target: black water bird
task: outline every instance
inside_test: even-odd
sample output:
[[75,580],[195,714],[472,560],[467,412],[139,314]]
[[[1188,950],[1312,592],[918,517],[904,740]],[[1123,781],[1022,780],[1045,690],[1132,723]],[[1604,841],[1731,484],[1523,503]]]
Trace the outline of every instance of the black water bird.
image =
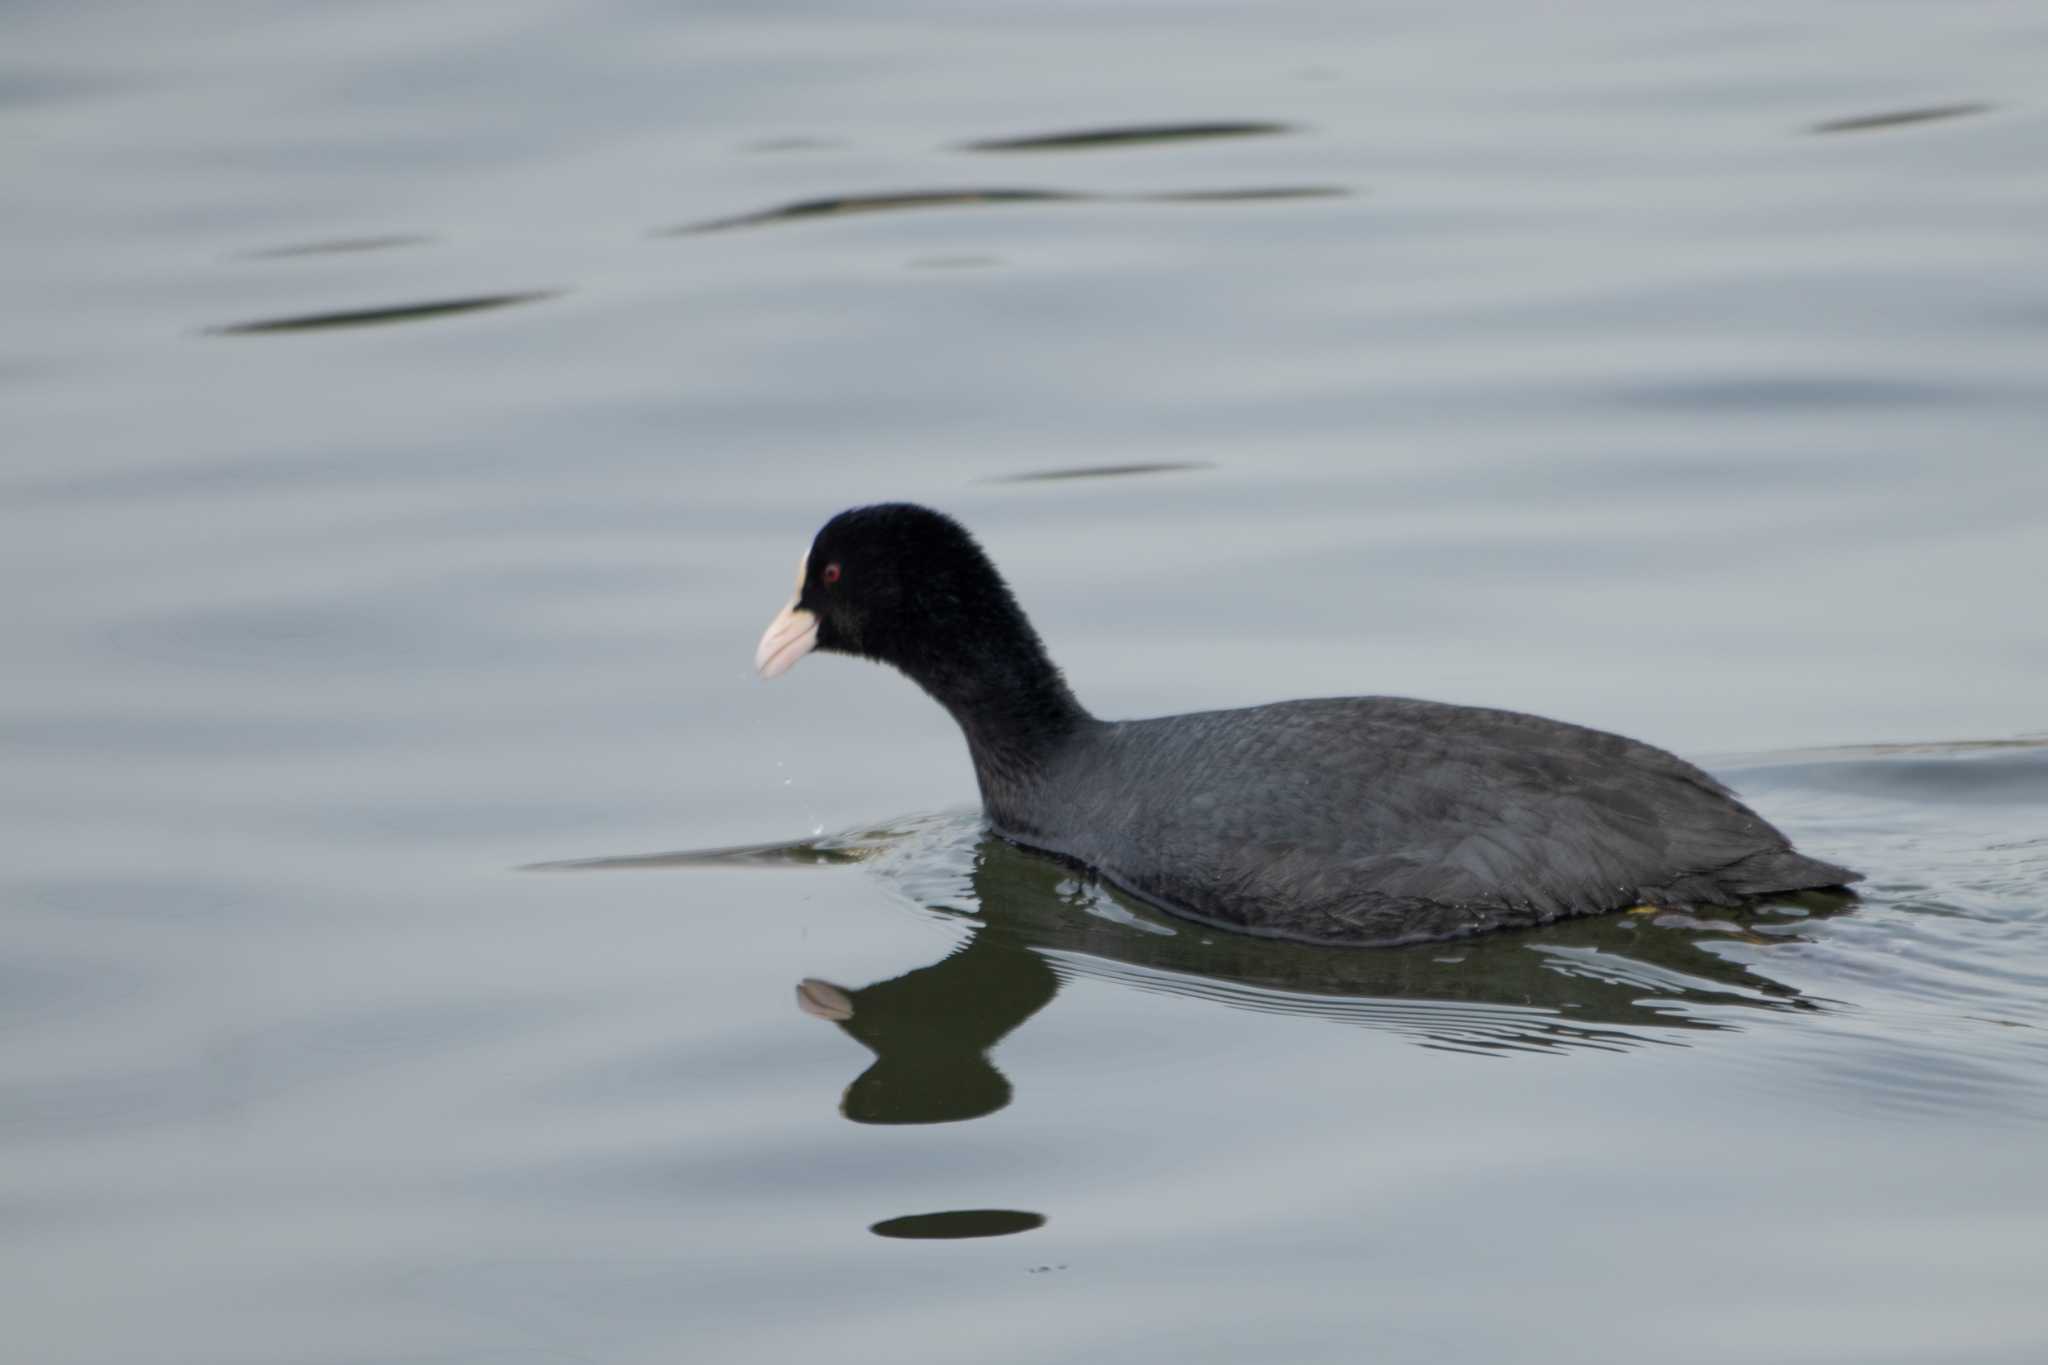
[[762,636],[755,663],[771,679],[814,649],[862,656],[897,667],[948,710],[965,734],[989,824],[1004,839],[1084,866],[1110,884],[1176,915],[1239,932],[1332,945],[1381,946],[1458,937],[1649,905],[1688,908],[1856,882],[1859,873],[1805,856],[1711,776],[1667,752],[1620,736],[1521,713],[1391,697],[1328,698],[1130,721],[1098,721],[1080,705],[994,565],[966,530],[941,513],[906,503],[850,509],[825,524],[799,568],[796,594]]

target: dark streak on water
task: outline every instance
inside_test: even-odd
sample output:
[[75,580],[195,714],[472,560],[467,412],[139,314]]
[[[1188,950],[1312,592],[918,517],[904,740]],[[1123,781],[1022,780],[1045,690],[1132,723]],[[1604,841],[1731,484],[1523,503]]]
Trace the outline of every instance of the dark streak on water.
[[1825,134],[1871,131],[1964,117],[1989,112],[1994,106],[1983,103],[1957,103],[1884,112],[1843,118],[1816,123],[1808,130],[1814,133]]
[[1083,466],[992,476],[983,481],[990,483],[1033,483],[1209,470],[1216,467],[1213,463],[1192,461],[1159,461]]
[[1133,196],[1136,200],[1148,202],[1199,204],[1337,198],[1350,196],[1354,191],[1334,186],[1279,186],[1281,187],[1164,192]]
[[271,260],[326,255],[364,253],[428,244],[434,239],[423,235],[388,235],[336,239],[253,250],[241,253],[239,260]]
[[656,236],[679,236],[846,215],[955,207],[1085,202],[1230,203],[1335,198],[1352,192],[1335,186],[1277,186],[1110,195],[1045,189],[975,187],[836,196],[798,201],[755,212],[655,230]]
[[1036,189],[998,188],[960,188],[835,196],[797,201],[761,211],[658,230],[656,235],[683,235],[841,215],[946,207],[1071,201],[1089,196],[1066,192]]
[[1043,1215],[1027,1211],[1000,1209],[964,1209],[900,1216],[877,1222],[869,1230],[884,1238],[919,1240],[951,1240],[1012,1235],[1041,1227],[1047,1222]]
[[559,297],[562,291],[550,290],[484,295],[417,303],[302,314],[209,328],[214,335],[249,335],[330,330],[398,324],[515,306]]
[[1243,137],[1275,135],[1298,131],[1287,124],[1265,121],[1216,121],[1101,128],[975,141],[963,144],[963,150],[982,152],[1014,152],[1081,150]]

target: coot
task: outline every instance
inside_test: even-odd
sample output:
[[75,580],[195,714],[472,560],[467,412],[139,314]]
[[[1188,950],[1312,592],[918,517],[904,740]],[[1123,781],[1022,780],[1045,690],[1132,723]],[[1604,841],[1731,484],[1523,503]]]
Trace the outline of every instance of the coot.
[[1728,906],[1759,895],[1848,884],[1860,874],[1796,853],[1784,836],[1703,771],[1662,750],[1620,736],[1520,713],[1390,697],[1329,698],[1131,721],[1098,721],[1080,705],[997,570],[972,537],[949,517],[918,505],[884,504],[841,512],[820,530],[800,567],[795,595],[762,636],[755,664],[772,679],[813,649],[863,656],[897,667],[948,710],[965,734],[989,823],[1005,839],[1085,866],[1110,884],[1176,915],[1234,931],[1333,945],[1382,946],[1456,937],[1641,906]]

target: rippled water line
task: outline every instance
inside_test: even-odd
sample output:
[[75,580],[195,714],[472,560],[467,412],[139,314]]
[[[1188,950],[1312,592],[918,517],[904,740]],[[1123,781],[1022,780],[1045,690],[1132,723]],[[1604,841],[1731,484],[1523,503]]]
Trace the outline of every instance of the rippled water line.
[[[1623,1052],[1640,1046],[1680,1044],[1680,1039],[1636,1031],[1573,1024],[1569,1014],[1537,1008],[1430,1000],[1366,1000],[1325,997],[1161,974],[1136,966],[1106,962],[1074,953],[1047,951],[1046,956],[1070,973],[1164,996],[1196,1000],[1259,1013],[1325,1020],[1395,1033],[1438,1048],[1490,1056],[1501,1050],[1546,1052],[1565,1047]],[[1717,1023],[1693,1020],[1694,1027],[1719,1028]]]
[[964,150],[983,152],[1022,152],[1088,150],[1231,138],[1270,136],[1300,131],[1286,124],[1267,121],[1214,121],[1206,122],[1133,125],[991,139],[962,144]]
[[1190,205],[1277,202],[1342,198],[1354,192],[1332,185],[1278,185],[1112,194],[1041,188],[967,187],[840,195],[795,201],[759,211],[655,230],[655,236],[673,237],[854,215],[951,208],[1084,203],[1161,203]]
[[1812,125],[1809,131],[1822,134],[1870,132],[1970,116],[1989,112],[1994,106],[1983,103],[1958,103],[1906,109],[1834,119]]
[[558,298],[563,290],[546,290],[476,296],[303,314],[225,325],[209,329],[214,335],[241,336],[332,330],[413,322],[467,313],[486,311]]
[[234,259],[249,260],[280,260],[327,255],[364,253],[431,244],[435,239],[422,235],[395,234],[391,235],[342,238],[257,249],[241,253]]

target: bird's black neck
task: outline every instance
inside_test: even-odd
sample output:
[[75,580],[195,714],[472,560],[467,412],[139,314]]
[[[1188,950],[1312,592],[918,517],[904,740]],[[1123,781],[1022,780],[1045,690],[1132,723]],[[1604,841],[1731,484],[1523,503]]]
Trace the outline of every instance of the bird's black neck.
[[1079,731],[1096,723],[1075,697],[1022,612],[1000,612],[981,619],[950,639],[945,653],[902,663],[903,670],[952,715],[966,738],[986,807],[998,815],[1007,797],[1033,785],[1058,751]]

